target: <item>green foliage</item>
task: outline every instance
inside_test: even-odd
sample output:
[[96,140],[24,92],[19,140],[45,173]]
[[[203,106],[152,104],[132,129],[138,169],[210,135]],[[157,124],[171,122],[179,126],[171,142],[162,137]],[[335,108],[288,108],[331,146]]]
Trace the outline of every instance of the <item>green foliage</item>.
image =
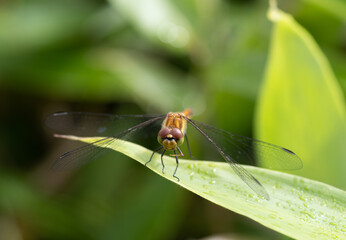
[[[296,239],[340,239],[344,236],[346,229],[346,222],[344,216],[346,209],[346,192],[322,183],[297,176],[254,167],[245,166],[247,170],[257,178],[268,192],[270,197],[269,201],[257,196],[238,176],[227,163],[192,160],[180,160],[177,175],[180,179],[179,183],[172,175],[176,166],[175,158],[164,156],[165,174],[162,173],[160,154],[155,154],[152,160],[147,166],[152,170],[163,177],[221,206],[251,218],[266,226]],[[134,159],[144,165],[151,156],[152,151],[132,143],[119,140],[107,147],[118,151]],[[68,139],[81,141],[89,143],[103,138],[81,138],[73,136],[61,136]]]
[[[298,174],[344,188],[345,181],[341,174],[345,171],[344,130],[345,109],[343,96],[335,79],[339,82],[342,91],[346,92],[345,21],[345,0],[280,0],[279,5],[294,17],[301,26],[284,14],[281,22],[274,23],[273,39],[270,43],[271,22],[266,18],[268,2],[260,0],[239,1],[167,0],[111,0],[107,1],[89,0],[32,0],[28,1],[1,1],[0,18],[0,239],[22,238],[41,239],[175,239],[196,238],[230,232],[240,238],[279,239],[282,235],[254,223],[204,200],[149,171],[135,163],[115,154],[73,172],[53,173],[48,170],[52,161],[62,153],[74,148],[66,141],[60,143],[51,141],[51,131],[44,133],[43,123],[46,116],[55,111],[88,111],[120,114],[165,113],[191,107],[194,112],[194,118],[234,133],[249,136],[255,131],[258,138],[295,150],[303,160],[304,167]],[[303,209],[309,213],[297,222],[308,228],[316,227],[321,215],[313,209],[325,210],[327,216],[334,216],[325,208],[309,204],[309,200],[317,204],[328,193],[313,191],[314,201],[301,188],[303,183],[292,181],[294,176],[248,167],[265,184],[272,197],[270,202],[260,200],[228,169],[234,188],[233,210],[239,212],[236,206],[243,206],[242,213],[275,230],[286,233],[279,229],[281,213],[285,213],[285,222],[289,216],[303,216]],[[273,188],[276,183],[293,190],[293,199],[301,190],[308,196],[296,202],[284,202],[283,197],[275,195]],[[285,208],[274,206],[273,220],[266,223],[255,217],[259,212],[258,203],[263,202],[266,212],[271,201],[279,201]],[[193,155],[204,155],[203,159],[209,159],[209,153],[200,142],[192,137],[191,142]],[[341,230],[335,218],[324,226],[322,231]],[[269,49],[270,53],[263,91],[259,91]],[[321,186],[321,191],[334,189],[305,179],[304,183]],[[253,129],[253,117],[256,104],[257,118]],[[245,209],[249,207],[254,210],[253,216]],[[274,55],[272,51],[279,48],[281,53]],[[184,168],[179,168],[181,179]],[[315,43],[307,32],[315,38]]]
[[346,107],[342,93],[327,60],[310,35],[288,15],[282,12],[272,10],[269,14],[274,24],[274,28],[267,70],[258,106],[256,129],[258,138],[269,142],[273,142],[291,149],[299,155],[304,161],[304,168],[300,171],[301,175],[328,183],[341,188],[345,188],[344,174],[346,170],[346,147]]
[[[194,38],[192,35],[191,28],[186,18],[179,12],[171,1],[163,0],[145,0],[140,2],[131,0],[127,1],[123,0],[110,0],[114,7],[119,9],[145,36],[152,39],[158,43],[163,43],[176,48],[182,48],[186,47],[192,43]],[[155,5],[155,9],[151,7]]]

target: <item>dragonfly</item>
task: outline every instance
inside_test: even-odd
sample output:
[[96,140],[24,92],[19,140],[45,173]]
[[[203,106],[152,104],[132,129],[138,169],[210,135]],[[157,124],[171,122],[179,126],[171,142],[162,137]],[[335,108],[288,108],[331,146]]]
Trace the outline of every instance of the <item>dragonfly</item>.
[[242,164],[259,165],[265,160],[265,168],[280,170],[293,170],[302,168],[302,161],[294,152],[283,147],[248,137],[240,136],[204,123],[191,119],[193,113],[189,108],[181,112],[170,112],[165,115],[118,115],[82,112],[59,112],[49,115],[46,120],[46,126],[61,133],[84,137],[96,136],[103,137],[99,140],[85,145],[65,153],[55,160],[50,168],[54,171],[58,171],[76,168],[94,160],[103,154],[112,150],[107,146],[121,144],[123,140],[134,141],[140,139],[152,138],[155,134],[159,145],[153,152],[150,158],[145,165],[150,163],[155,153],[161,152],[161,156],[162,172],[164,173],[164,162],[163,157],[168,150],[171,154],[176,160],[176,166],[173,176],[178,181],[180,180],[177,174],[179,163],[179,158],[184,156],[180,147],[185,141],[187,146],[190,158],[193,158],[191,154],[190,146],[187,135],[187,127],[194,129],[200,137],[204,138],[209,145],[229,164],[237,175],[257,194],[265,199],[269,200],[269,195],[260,182],[242,166]]

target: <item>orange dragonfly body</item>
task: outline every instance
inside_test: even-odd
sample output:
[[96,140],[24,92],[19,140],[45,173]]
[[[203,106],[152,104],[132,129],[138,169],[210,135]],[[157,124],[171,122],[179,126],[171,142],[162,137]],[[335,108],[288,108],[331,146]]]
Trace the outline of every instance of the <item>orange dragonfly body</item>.
[[[149,161],[144,165],[147,165],[151,160],[155,152],[159,151],[163,149],[161,156],[161,162],[163,167],[162,171],[164,174],[164,166],[163,157],[166,151],[167,150],[171,150],[175,153],[170,155],[175,157],[177,165],[173,175],[178,181],[180,180],[176,175],[177,170],[179,165],[178,156],[184,156],[183,152],[180,150],[179,146],[183,144],[185,139],[187,139],[186,133],[187,125],[187,119],[190,119],[192,113],[190,109],[186,109],[185,111],[181,112],[172,113],[172,112],[168,113],[162,124],[162,127],[158,134],[157,139],[161,146],[154,150]],[[190,150],[189,144],[188,146],[189,152]],[[178,149],[179,154],[176,153]]]
[[187,123],[186,118],[190,118],[191,116],[191,111],[192,110],[188,109],[183,112],[179,112],[173,113],[172,112],[168,113],[164,121],[163,120],[162,129],[159,131],[158,136],[158,142],[162,145],[164,149],[169,150],[174,150],[178,149],[181,154],[182,154],[178,146],[180,146],[184,141],[184,137],[186,133],[187,125]]

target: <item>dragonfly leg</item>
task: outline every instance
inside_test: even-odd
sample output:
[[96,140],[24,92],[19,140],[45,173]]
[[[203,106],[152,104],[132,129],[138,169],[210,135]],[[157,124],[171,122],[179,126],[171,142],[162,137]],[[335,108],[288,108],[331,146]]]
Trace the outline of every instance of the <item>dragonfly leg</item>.
[[195,160],[197,159],[193,156],[192,155],[190,146],[189,141],[187,135],[185,135],[185,137],[186,141],[189,154],[190,158]]
[[166,150],[164,149],[161,155],[162,171],[163,175],[164,174],[164,170],[165,166],[164,167],[163,157]]
[[[176,168],[174,172],[173,177],[175,177],[179,183],[180,179],[174,174],[176,174],[179,164],[178,156],[176,152],[176,150],[174,150],[174,155],[176,159],[176,165],[177,163]],[[179,147],[178,149],[180,150]]]
[[150,162],[151,162],[153,156],[156,152],[160,151],[163,147],[164,146],[161,146],[159,147],[153,151],[153,152],[149,160],[149,162],[148,160],[145,164],[145,166]]

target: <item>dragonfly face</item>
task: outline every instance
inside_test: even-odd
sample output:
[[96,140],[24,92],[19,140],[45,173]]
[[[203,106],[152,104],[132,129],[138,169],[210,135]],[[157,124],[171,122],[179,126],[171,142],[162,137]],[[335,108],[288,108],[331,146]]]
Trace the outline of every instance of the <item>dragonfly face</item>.
[[159,132],[157,137],[158,141],[163,147],[164,149],[169,150],[176,150],[184,141],[184,135],[181,130],[177,128],[173,128],[163,127]]

